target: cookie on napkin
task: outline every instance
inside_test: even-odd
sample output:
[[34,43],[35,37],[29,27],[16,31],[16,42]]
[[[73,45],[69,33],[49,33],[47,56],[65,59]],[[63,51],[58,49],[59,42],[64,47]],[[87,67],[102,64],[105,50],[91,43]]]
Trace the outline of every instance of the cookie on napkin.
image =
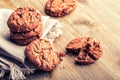
[[10,31],[10,36],[13,41],[14,42],[19,45],[26,45],[30,43],[32,41],[41,37],[43,30],[43,26],[41,20],[42,22],[41,17],[41,15],[39,11],[35,8],[29,7],[20,7],[18,8],[12,13],[8,19],[7,23]]
[[46,71],[50,71],[54,69],[55,69],[56,66],[60,63],[62,55],[63,56],[65,55],[63,53],[59,53],[57,50],[57,48],[56,50],[53,44],[52,44],[48,41],[44,39],[38,39],[33,41],[26,47],[25,52],[25,54],[28,59],[29,60],[35,65],[37,69]]
[[[8,9],[0,9],[0,25],[1,23],[0,32],[0,47],[2,51],[0,51],[0,54],[3,55],[7,56],[23,63],[24,65],[25,61],[25,57],[24,52],[26,46],[20,46],[14,43],[10,40],[10,33],[9,29],[7,25],[7,21],[11,14],[12,13],[15,11]],[[42,39],[46,37],[46,39],[50,41],[52,43],[55,39],[57,37],[62,34],[62,30],[61,29],[62,25],[58,23],[58,20],[50,19],[50,17],[48,16],[42,16],[41,18],[44,27],[42,28],[44,28],[43,33],[41,36]],[[49,37],[47,37],[48,35],[49,32],[49,34],[54,33],[58,34],[57,35],[56,37],[54,34],[54,37],[51,35],[49,35]],[[34,69],[27,65],[27,68],[28,66],[30,70],[34,70],[37,68],[34,68]],[[28,67],[27,69],[25,68],[23,69],[28,70]],[[54,32],[52,28],[55,28],[54,30]],[[55,27],[60,27],[58,28]],[[14,37],[16,37],[15,35]],[[7,71],[9,71],[8,69]],[[5,70],[4,72],[6,72]],[[15,73],[14,75],[16,75]],[[26,34],[25,35],[26,37]],[[52,36],[52,39],[51,37]]]

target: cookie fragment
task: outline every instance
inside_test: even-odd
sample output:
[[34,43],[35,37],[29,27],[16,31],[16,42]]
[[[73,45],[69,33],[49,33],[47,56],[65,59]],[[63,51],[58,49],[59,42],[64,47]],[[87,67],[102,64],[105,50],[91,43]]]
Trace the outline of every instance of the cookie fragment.
[[56,66],[60,63],[61,59],[61,57],[65,54],[57,52],[57,50],[55,48],[50,42],[43,39],[38,39],[32,42],[27,46],[25,50],[25,54],[28,60],[30,60],[37,68],[37,69],[46,71],[50,71],[54,69],[55,69]]
[[80,51],[79,55],[75,58],[75,61],[80,64],[84,64],[82,65],[86,64],[90,64],[95,62],[90,56],[83,51]]
[[49,15],[55,17],[61,17],[66,15],[70,13],[75,9],[76,5],[76,1],[74,0],[48,0],[45,7],[45,12]]
[[69,42],[69,43],[66,48],[67,51],[74,54],[75,53],[79,54],[78,55],[75,59],[76,62],[82,64],[89,64],[93,63],[98,59],[101,57],[102,53],[102,49],[101,45],[99,41],[91,37],[78,37],[80,38],[76,38]]

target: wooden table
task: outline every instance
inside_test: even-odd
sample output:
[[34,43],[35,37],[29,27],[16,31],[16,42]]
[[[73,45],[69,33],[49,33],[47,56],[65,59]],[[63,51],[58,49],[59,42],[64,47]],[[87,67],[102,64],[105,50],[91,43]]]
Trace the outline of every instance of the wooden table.
[[[55,45],[59,51],[64,51],[65,53],[65,48],[68,42],[69,41],[74,38],[80,36],[90,36],[95,38],[101,41],[104,50],[103,55],[100,59],[96,61],[96,63],[89,65],[86,66],[76,65],[74,59],[75,56],[70,54],[67,54],[64,58],[60,65],[58,65],[56,69],[54,71],[50,72],[45,72],[39,71],[27,77],[28,80],[120,80],[120,0],[77,0],[77,6],[74,12],[71,14],[61,18],[55,18],[59,20],[60,20],[61,23],[63,23],[63,32],[65,33],[54,42]],[[16,9],[17,7],[24,6],[32,6],[37,8],[43,14],[41,15],[46,15],[44,11],[44,7],[47,0],[0,0],[0,8]]]

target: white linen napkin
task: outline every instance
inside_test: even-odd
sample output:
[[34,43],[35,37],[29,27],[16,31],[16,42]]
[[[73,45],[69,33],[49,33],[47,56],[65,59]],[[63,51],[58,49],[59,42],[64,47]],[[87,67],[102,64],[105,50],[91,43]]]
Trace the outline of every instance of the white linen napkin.
[[[14,10],[4,9],[0,9],[0,51],[0,55],[4,55],[14,59],[18,61],[19,61],[24,64],[25,62],[24,63],[25,59],[24,61],[25,57],[24,52],[26,46],[21,46],[14,44],[16,43],[11,42],[11,40],[9,38],[9,29],[7,25],[7,21],[10,15],[13,11]],[[56,39],[54,38],[59,37],[60,34],[61,36],[62,32],[61,27],[62,27],[60,23],[59,24],[58,20],[50,19],[50,17],[46,16],[42,16],[42,21],[44,29],[43,34],[41,38],[43,39],[43,38],[50,41],[51,43]],[[11,78],[14,79],[20,79],[25,78],[24,76],[20,78],[16,78],[12,76]],[[0,68],[0,69],[2,73],[5,69],[4,70],[1,66]],[[3,60],[0,56],[0,60],[4,62],[4,58]],[[10,62],[10,63],[14,65],[14,63]],[[5,52],[1,51],[2,50],[6,51]],[[10,69],[9,69],[10,71],[12,70]],[[18,67],[17,69],[19,70]],[[8,65],[10,65],[9,63]],[[1,78],[1,74],[0,76]]]

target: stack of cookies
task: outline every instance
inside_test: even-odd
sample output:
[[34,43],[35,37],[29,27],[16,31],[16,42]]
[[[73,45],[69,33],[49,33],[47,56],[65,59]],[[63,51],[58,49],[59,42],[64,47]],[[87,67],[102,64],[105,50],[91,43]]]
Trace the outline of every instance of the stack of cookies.
[[32,41],[41,37],[43,30],[43,28],[41,20],[41,15],[39,11],[37,9],[29,7],[19,7],[21,8],[17,8],[10,16],[7,22],[10,32],[10,36],[13,42],[14,42],[19,45],[26,45],[30,43]]

